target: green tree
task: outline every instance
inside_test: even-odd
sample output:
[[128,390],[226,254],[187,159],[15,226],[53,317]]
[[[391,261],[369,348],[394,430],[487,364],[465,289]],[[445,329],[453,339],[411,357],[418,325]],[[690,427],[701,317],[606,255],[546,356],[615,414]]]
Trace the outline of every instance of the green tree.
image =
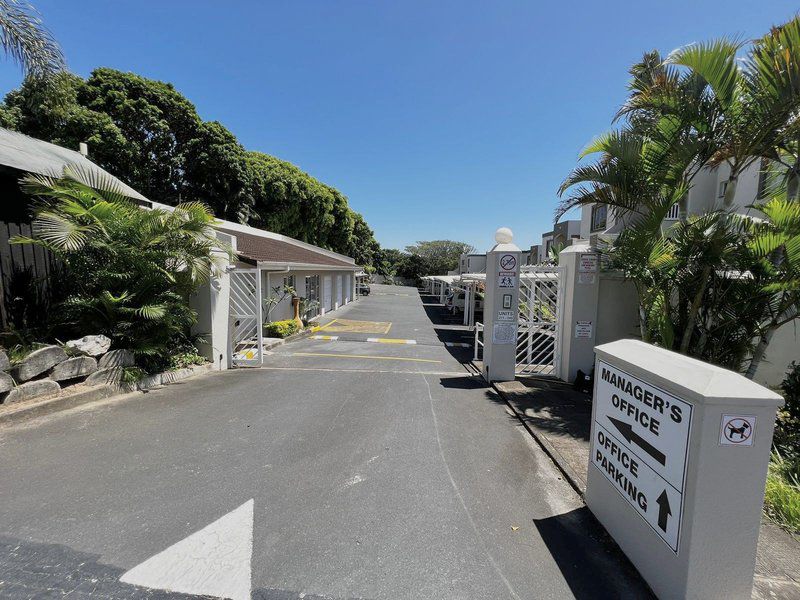
[[449,240],[435,240],[433,241],[420,241],[405,248],[406,252],[413,256],[417,257],[421,266],[420,275],[442,275],[457,268],[461,254],[475,252],[475,248],[467,243]]
[[192,104],[169,84],[106,68],[94,70],[87,81],[66,71],[49,78],[27,78],[19,89],[9,93],[0,109],[0,125],[73,149],[81,142],[88,142],[91,159],[151,199],[169,204],[185,201],[203,201],[220,217],[265,228],[353,256],[363,265],[370,264],[378,245],[364,219],[350,208],[346,196],[337,190],[317,180],[290,163],[265,154],[245,150],[233,134],[218,122],[202,122]]

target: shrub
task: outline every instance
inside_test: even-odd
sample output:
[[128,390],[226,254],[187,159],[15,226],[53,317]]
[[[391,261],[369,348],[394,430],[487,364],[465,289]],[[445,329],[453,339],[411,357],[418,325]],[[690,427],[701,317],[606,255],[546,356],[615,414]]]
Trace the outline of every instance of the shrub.
[[264,324],[264,335],[268,337],[285,338],[297,332],[299,328],[297,324],[294,320],[285,320],[281,321],[277,321]]
[[131,349],[145,368],[168,361],[176,346],[186,343],[190,328],[197,319],[187,300],[200,284],[208,279],[213,263],[212,250],[219,247],[212,225],[215,220],[204,205],[193,203],[180,205],[172,210],[143,210],[131,202],[113,179],[81,171],[79,167],[67,167],[62,178],[29,175],[22,182],[23,190],[39,199],[32,224],[33,238],[16,237],[11,243],[39,244],[51,252],[66,271],[70,284],[67,297],[51,315],[56,320],[55,337],[101,333],[111,338],[113,347]]
[[773,455],[769,467],[765,495],[765,509],[768,515],[784,527],[795,532],[800,532],[800,483],[796,472],[797,464],[793,465],[776,451]]

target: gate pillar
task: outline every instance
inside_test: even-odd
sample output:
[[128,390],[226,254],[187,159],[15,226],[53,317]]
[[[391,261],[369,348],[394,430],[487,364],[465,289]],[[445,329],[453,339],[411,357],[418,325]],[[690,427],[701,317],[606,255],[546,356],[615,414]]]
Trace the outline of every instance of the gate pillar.
[[559,253],[559,264],[562,268],[562,288],[563,298],[559,317],[561,334],[560,353],[560,379],[569,382],[574,381],[578,369],[588,374],[594,366],[594,348],[596,339],[600,278],[600,253],[588,243],[579,243],[567,247]]
[[519,278],[521,251],[513,242],[513,232],[508,228],[500,227],[495,234],[496,245],[487,253],[486,272],[486,286],[484,304],[484,342],[482,374],[487,381],[510,381],[515,379],[515,372],[518,320],[519,288]]

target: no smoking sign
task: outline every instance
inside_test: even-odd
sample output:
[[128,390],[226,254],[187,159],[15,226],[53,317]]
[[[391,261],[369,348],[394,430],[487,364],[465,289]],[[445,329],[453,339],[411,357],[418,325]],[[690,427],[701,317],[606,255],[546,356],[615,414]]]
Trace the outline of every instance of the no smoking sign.
[[499,263],[501,270],[506,271],[515,271],[517,264],[517,260],[515,256],[511,254],[501,255]]

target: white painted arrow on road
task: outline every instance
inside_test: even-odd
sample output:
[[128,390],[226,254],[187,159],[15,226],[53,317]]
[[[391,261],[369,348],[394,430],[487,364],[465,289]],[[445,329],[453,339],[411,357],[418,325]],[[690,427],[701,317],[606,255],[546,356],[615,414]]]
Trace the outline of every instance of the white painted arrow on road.
[[254,501],[251,499],[233,511],[171,546],[128,571],[120,578],[120,582],[161,590],[219,597],[234,600],[251,600],[251,569]]

